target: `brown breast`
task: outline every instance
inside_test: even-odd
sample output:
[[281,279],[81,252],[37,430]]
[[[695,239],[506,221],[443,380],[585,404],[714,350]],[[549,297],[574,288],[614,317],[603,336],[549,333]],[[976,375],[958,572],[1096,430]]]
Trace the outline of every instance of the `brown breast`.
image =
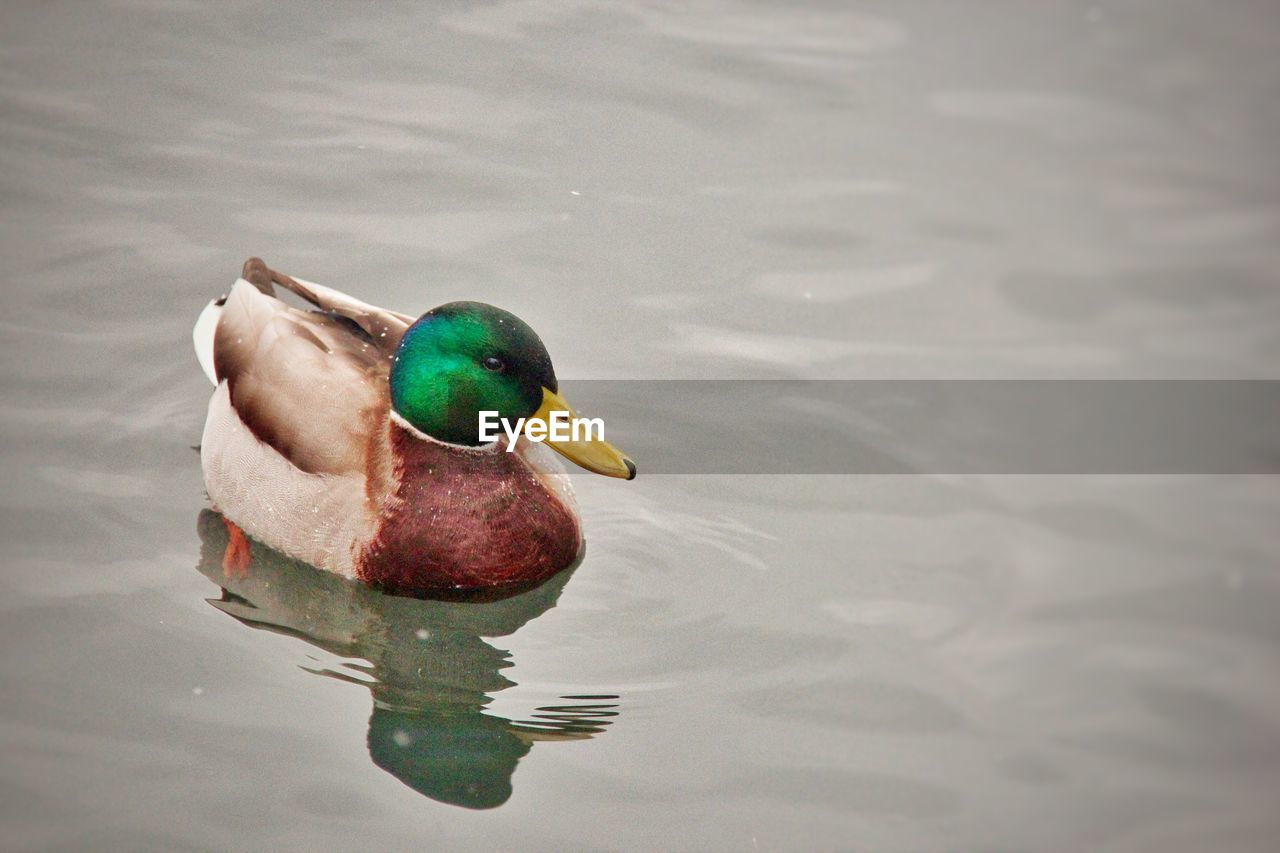
[[394,494],[386,503],[378,533],[355,559],[359,579],[394,591],[423,592],[446,588],[484,588],[541,581],[574,562],[582,546],[581,531],[575,515],[545,486],[516,452],[478,452],[421,439],[394,422],[389,424],[389,444],[396,462]]

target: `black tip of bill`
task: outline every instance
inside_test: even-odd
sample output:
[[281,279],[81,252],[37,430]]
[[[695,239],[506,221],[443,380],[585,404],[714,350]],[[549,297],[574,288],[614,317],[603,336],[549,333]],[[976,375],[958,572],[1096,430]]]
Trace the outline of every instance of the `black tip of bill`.
[[627,480],[629,481],[635,479],[637,472],[637,466],[628,458],[624,458],[623,460],[627,468],[628,472]]

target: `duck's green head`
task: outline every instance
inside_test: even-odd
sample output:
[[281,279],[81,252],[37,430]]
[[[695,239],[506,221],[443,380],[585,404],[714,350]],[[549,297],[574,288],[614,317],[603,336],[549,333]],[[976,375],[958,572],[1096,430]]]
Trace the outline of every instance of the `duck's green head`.
[[483,410],[495,411],[511,421],[532,416],[541,405],[544,387],[558,392],[558,384],[549,355],[539,337],[526,323],[507,311],[483,303],[454,301],[429,311],[407,330],[393,359],[390,380],[392,403],[397,413],[422,432],[446,443],[478,445],[478,413]]
[[[547,419],[551,411],[564,410],[574,417],[572,409],[559,397],[559,386],[549,354],[535,331],[512,313],[482,302],[450,302],[425,313],[405,333],[394,356],[390,374],[391,403],[395,412],[417,430],[439,441],[468,446],[480,445],[479,413],[492,410],[513,425],[521,418]],[[622,454],[603,440],[556,442],[548,439],[546,443],[575,463],[594,471],[630,479],[636,467]]]

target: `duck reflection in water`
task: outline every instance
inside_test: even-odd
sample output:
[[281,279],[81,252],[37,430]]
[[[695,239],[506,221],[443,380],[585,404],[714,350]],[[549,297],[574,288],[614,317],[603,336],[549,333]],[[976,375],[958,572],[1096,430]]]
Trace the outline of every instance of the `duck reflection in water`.
[[392,596],[301,563],[232,532],[219,513],[205,509],[197,522],[203,545],[199,570],[222,588],[222,597],[209,602],[246,625],[294,636],[337,656],[367,660],[368,664],[345,664],[350,673],[321,668],[310,671],[369,687],[374,699],[366,740],[372,762],[418,792],[444,803],[476,809],[496,808],[511,796],[514,769],[536,742],[588,739],[603,731],[619,713],[616,695],[564,696],[565,703],[539,708],[530,720],[515,721],[484,713],[494,694],[515,684],[501,673],[512,664],[509,654],[482,639],[509,635],[553,607],[574,569],[563,571],[537,587],[497,600],[423,600]]

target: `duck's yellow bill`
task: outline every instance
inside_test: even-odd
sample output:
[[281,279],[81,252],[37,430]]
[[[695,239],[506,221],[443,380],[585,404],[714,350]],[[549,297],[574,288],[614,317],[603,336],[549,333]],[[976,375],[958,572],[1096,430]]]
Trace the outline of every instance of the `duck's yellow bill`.
[[542,404],[532,417],[550,425],[553,418],[553,413],[561,412],[568,413],[557,417],[567,420],[573,426],[570,433],[573,437],[568,440],[557,440],[549,435],[545,443],[566,458],[585,469],[605,475],[629,480],[635,478],[637,470],[635,464],[615,447],[603,439],[603,429],[589,431],[585,424],[581,424],[574,410],[556,393],[544,387]]

